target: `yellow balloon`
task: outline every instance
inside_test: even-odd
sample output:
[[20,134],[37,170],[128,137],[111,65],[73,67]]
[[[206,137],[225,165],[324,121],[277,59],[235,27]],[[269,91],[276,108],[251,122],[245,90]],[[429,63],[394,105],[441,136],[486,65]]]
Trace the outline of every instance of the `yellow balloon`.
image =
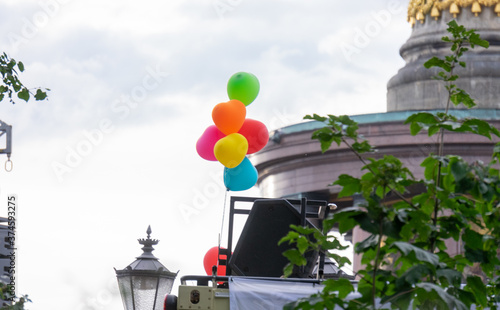
[[246,138],[242,135],[238,133],[232,133],[221,139],[217,141],[214,147],[214,154],[217,160],[223,165],[228,168],[234,168],[240,164],[244,159],[247,153],[248,149],[248,142]]

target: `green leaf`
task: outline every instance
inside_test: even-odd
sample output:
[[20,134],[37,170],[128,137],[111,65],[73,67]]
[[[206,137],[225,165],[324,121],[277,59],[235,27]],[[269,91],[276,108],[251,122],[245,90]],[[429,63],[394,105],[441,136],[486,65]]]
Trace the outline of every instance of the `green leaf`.
[[324,284],[325,286],[324,292],[338,292],[338,296],[340,299],[344,299],[351,293],[355,291],[353,284],[349,280],[344,278],[339,278],[341,279],[328,279],[323,282],[323,286]]
[[431,126],[430,128],[429,126],[428,132],[428,136],[430,137],[436,134],[440,131],[441,127],[439,126]]
[[467,131],[481,135],[488,138],[489,139],[491,139],[491,134],[498,136],[496,137],[500,137],[500,131],[489,123],[489,122],[482,120],[474,118],[470,118],[463,121],[463,127],[465,127]]
[[[416,135],[423,129],[427,129],[431,127],[431,126],[439,123],[440,122],[439,118],[435,115],[431,113],[425,112],[421,112],[419,113],[415,113],[413,114],[405,120],[405,124],[410,124],[410,132],[412,135]],[[431,132],[429,132],[429,136],[432,136]]]
[[30,95],[29,90],[27,88],[23,88],[22,90],[18,92],[17,96],[21,99],[26,101],[27,102],[29,101]]
[[441,280],[445,279],[447,281],[447,285],[450,286],[456,286],[460,284],[462,276],[462,273],[456,270],[452,269],[438,269],[436,272],[436,276]]
[[362,253],[366,250],[370,248],[376,248],[377,245],[379,241],[379,236],[377,235],[371,235],[362,241],[357,243],[355,246],[355,252],[358,253]]
[[436,157],[428,157],[422,162],[421,166],[425,168],[424,173],[425,178],[428,180],[433,180],[435,177],[437,168],[439,163]]
[[295,231],[289,231],[287,235],[281,239],[278,243],[278,245],[280,245],[287,241],[290,243],[294,241],[300,237],[299,233]]
[[476,303],[475,297],[473,293],[466,291],[462,289],[449,288],[448,290],[451,294],[455,295],[470,308],[471,308],[471,305]]
[[339,231],[341,234],[349,231],[353,229],[357,224],[355,217],[361,214],[362,214],[366,213],[358,207],[349,207],[341,210],[335,213],[333,216],[334,221],[339,224]]
[[473,293],[476,298],[476,300],[481,306],[485,307],[487,304],[487,297],[486,295],[487,291],[486,287],[480,278],[476,276],[470,276],[468,277],[467,278],[467,284],[466,289],[468,289]]
[[417,122],[412,122],[410,125],[410,131],[411,135],[415,136],[416,135],[423,129],[423,126],[419,125],[421,124]]
[[302,119],[309,120],[315,120],[320,122],[324,122],[328,119],[325,117],[323,117],[316,114],[312,114],[314,115],[308,115],[304,116],[304,118]]
[[289,226],[300,234],[306,236],[304,235],[308,235],[312,234],[317,231],[317,229],[313,227],[306,227],[298,225],[293,225],[293,224]]
[[354,151],[360,154],[366,153],[369,152],[373,152],[374,150],[373,146],[370,145],[368,141],[364,141],[360,143],[359,142],[355,142],[351,145]]
[[450,99],[455,106],[457,106],[460,104],[464,104],[467,108],[471,108],[475,106],[476,106],[476,104],[469,94],[463,90],[456,88],[458,89],[454,90],[450,97]]
[[9,81],[12,87],[15,92],[19,92],[22,88],[23,85],[22,84],[19,80],[17,76],[13,75],[9,75],[8,78]]
[[305,237],[302,236],[297,239],[297,248],[302,255],[304,254],[309,247],[309,243],[306,237]]
[[42,89],[37,89],[37,90],[34,97],[35,97],[35,100],[39,101],[43,100],[47,98],[47,93],[41,90]]
[[490,44],[488,44],[490,43],[486,40],[481,39],[479,34],[475,33],[473,33],[469,38],[469,42],[470,42],[472,46],[476,45],[480,46],[484,48],[488,48]]
[[359,179],[346,174],[343,174],[339,176],[338,180],[333,183],[334,185],[338,185],[342,186],[342,190],[338,193],[338,198],[351,196],[357,193],[361,192],[361,180]]
[[498,142],[494,147],[493,153],[494,152],[496,154],[500,154],[500,142]]
[[464,246],[465,252],[465,256],[470,262],[477,263],[481,263],[485,264],[489,263],[488,255],[489,254],[481,249],[476,248],[472,248],[468,246]]
[[[327,256],[333,259],[337,264],[339,268],[341,268],[346,265],[350,265],[352,264],[350,260],[346,257],[335,254],[330,252],[331,253],[327,253]],[[345,250],[347,247],[343,249]],[[339,250],[341,250],[340,247]]]
[[451,21],[447,23],[448,27],[447,31],[453,34],[456,33],[456,32],[459,27],[459,26],[456,20],[451,20]]
[[462,237],[465,244],[468,247],[472,249],[483,249],[483,236],[479,233],[475,231],[470,229],[466,229],[464,232]]
[[360,228],[372,234],[377,234],[379,231],[379,223],[375,221],[374,220],[368,213],[360,213],[354,217],[355,221],[359,224]]
[[466,176],[469,171],[470,170],[466,162],[460,160],[460,161],[455,160],[450,163],[450,169],[454,177],[456,182],[458,182],[462,180]]
[[20,71],[21,72],[25,71],[24,70],[24,65],[20,60],[17,64],[18,68]]
[[413,114],[405,120],[405,124],[407,124],[413,122],[417,122],[425,124],[435,124],[439,122],[438,118],[434,114],[427,112],[418,112],[420,113],[415,113]]
[[333,142],[336,142],[339,146],[341,142],[341,139],[338,134],[334,133],[331,128],[327,127],[324,127],[313,132],[312,137],[312,138],[317,140],[319,141],[321,145],[321,149],[323,153],[327,151],[330,147]]
[[428,69],[432,67],[437,67],[441,68],[447,72],[451,72],[451,64],[448,62],[437,57],[433,57],[424,63],[424,67]]
[[294,265],[290,263],[286,265],[283,271],[283,274],[285,278],[289,277],[293,273]]
[[[465,304],[455,297],[447,293],[444,289],[437,285],[430,283],[424,282],[415,284],[416,287],[425,290],[426,293],[422,294],[418,294],[421,301],[431,301],[439,299],[447,305],[447,309],[469,310],[465,305]],[[426,294],[428,293],[435,293],[433,294]]]
[[422,278],[431,274],[431,270],[426,265],[420,264],[414,266],[410,268],[404,273],[401,276],[397,281],[396,284],[398,286],[402,286],[404,285],[403,281],[410,285],[414,285],[416,283],[420,282]]
[[393,243],[391,247],[396,247],[402,254],[406,256],[410,254],[411,253],[413,253],[418,260],[422,262],[427,262],[431,264],[432,265],[438,265],[439,261],[439,257],[437,255],[424,250],[416,246],[406,242],[405,242],[398,241]]
[[288,249],[282,254],[286,257],[287,257],[290,262],[295,265],[300,266],[305,266],[307,263],[307,261],[305,257],[296,249]]

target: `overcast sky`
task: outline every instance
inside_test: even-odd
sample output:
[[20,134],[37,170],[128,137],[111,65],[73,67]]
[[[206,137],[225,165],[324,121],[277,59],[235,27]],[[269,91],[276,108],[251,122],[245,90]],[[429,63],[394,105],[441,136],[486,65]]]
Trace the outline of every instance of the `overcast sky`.
[[[227,101],[226,84],[232,74],[242,71],[254,73],[262,84],[259,96],[247,109],[247,117],[262,121],[271,130],[300,122],[305,114],[359,114],[386,112],[386,83],[404,64],[398,49],[408,38],[412,28],[406,23],[407,0],[328,1],[194,0],[188,1],[0,0],[0,50],[25,63],[26,71],[20,76],[28,87],[50,87],[49,101],[10,104],[7,100],[0,103],[0,119],[13,126],[13,172],[0,171],[0,216],[7,216],[7,196],[14,194],[18,196],[17,273],[18,294],[29,294],[33,302],[28,308],[32,310],[123,309],[113,268],[122,269],[142,253],[136,239],[145,237],[148,224],[153,228],[152,238],[161,239],[154,253],[166,267],[180,275],[203,274],[203,256],[210,247],[216,246],[221,225],[224,196],[221,163],[202,160],[195,151],[195,143],[206,127],[212,125],[211,112],[216,103]],[[228,194],[259,196],[258,188]],[[0,167],[7,158],[1,156]]]

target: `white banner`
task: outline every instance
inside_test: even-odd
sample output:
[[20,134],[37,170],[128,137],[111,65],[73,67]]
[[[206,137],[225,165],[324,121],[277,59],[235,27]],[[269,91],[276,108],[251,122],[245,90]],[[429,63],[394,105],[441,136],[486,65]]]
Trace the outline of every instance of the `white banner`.
[[286,281],[257,279],[238,277],[231,277],[229,283],[230,310],[282,310],[284,305],[290,302],[294,302],[300,298],[306,297],[319,292],[323,289],[322,285],[310,283],[294,282]]

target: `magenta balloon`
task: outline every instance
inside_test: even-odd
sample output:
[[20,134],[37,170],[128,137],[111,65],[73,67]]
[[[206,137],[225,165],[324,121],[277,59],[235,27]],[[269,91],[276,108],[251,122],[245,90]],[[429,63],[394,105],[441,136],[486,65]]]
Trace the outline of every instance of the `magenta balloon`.
[[214,154],[214,147],[217,141],[226,136],[214,125],[209,126],[198,140],[196,144],[196,149],[199,156],[206,160],[213,161],[218,161]]

